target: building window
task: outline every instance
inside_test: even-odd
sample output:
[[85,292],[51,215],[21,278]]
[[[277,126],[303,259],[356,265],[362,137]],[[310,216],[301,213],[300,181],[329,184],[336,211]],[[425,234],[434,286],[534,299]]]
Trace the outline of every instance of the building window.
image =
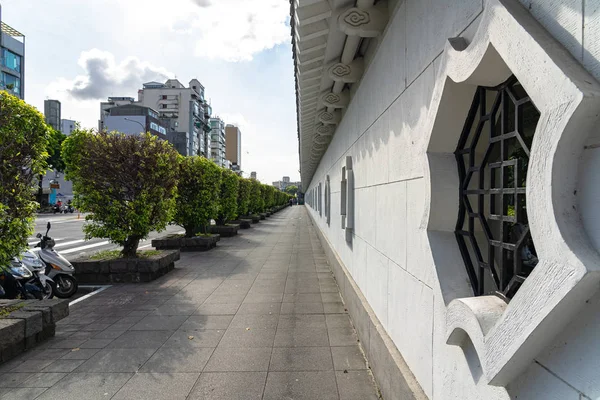
[[18,55],[12,52],[7,49],[2,49],[2,65],[8,68],[17,72],[21,72],[21,57]]
[[537,264],[538,260],[528,223],[526,201],[526,185],[529,156],[534,134],[540,114],[514,75],[498,87],[478,87],[465,123],[455,154],[458,166],[460,185],[460,202],[455,234],[475,295],[497,294],[506,299],[512,298],[525,279]]
[[167,104],[161,104],[161,108],[166,109],[167,108]]
[[2,72],[0,75],[0,86],[15,95],[20,97],[20,85],[21,81],[18,77]]
[[165,100],[167,100],[167,95],[162,95],[162,99]]

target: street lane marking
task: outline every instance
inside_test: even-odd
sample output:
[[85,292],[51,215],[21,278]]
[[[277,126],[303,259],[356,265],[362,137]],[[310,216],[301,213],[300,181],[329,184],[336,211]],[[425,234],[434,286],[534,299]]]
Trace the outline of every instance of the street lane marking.
[[[28,244],[29,246],[36,245],[41,241],[37,238],[31,238],[27,240],[34,240],[36,241],[28,242]],[[65,238],[52,238],[56,241],[61,241],[67,239]],[[38,239],[36,240],[34,239]]]
[[110,244],[110,242],[106,241],[103,242],[95,243],[66,250],[61,252],[61,254],[68,254],[96,247],[98,247]]
[[[111,287],[111,285],[95,285],[91,287],[96,287],[100,288],[86,295],[74,300],[69,303],[69,306],[71,306],[78,303],[90,297],[100,293],[105,290]],[[89,287],[91,286],[87,285],[89,286],[83,285],[78,286],[81,288]]]

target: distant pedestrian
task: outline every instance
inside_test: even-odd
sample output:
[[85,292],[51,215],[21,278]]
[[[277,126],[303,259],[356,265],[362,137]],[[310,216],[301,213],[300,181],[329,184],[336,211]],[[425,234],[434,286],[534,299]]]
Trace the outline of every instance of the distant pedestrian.
[[293,206],[293,199],[290,198],[289,201],[289,205],[290,207]]

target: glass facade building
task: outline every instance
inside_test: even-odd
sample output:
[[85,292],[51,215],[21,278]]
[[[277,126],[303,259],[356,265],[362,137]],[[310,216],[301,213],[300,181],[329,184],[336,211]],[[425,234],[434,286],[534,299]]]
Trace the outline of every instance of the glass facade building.
[[0,7],[0,90],[6,90],[11,93],[22,99],[24,98],[24,70],[25,64],[24,60],[25,50],[25,37],[24,35],[2,21],[2,11]]

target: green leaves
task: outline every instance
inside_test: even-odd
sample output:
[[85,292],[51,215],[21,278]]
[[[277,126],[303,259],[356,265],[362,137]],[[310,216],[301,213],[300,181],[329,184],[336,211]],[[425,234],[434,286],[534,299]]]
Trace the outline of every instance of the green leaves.
[[234,219],[237,215],[238,204],[237,204],[239,188],[239,182],[240,178],[231,170],[223,169],[222,172],[221,188],[220,193],[220,198],[218,210],[217,225],[224,225],[229,221]]
[[239,178],[239,186],[237,204],[237,213],[238,217],[244,216],[248,215],[249,211],[250,197],[252,185],[251,180],[243,178]]
[[44,117],[34,108],[23,101],[5,91],[0,91],[0,268],[7,265],[11,258],[18,255],[27,248],[27,238],[33,233],[33,223],[37,204],[33,199],[33,190],[37,176],[46,169],[47,147],[50,136],[50,129],[44,122]]
[[139,240],[146,238],[150,232],[164,230],[171,220],[175,209],[179,155],[169,142],[160,140],[151,134],[127,135],[117,132],[99,132],[77,129],[62,143],[62,154],[66,167],[66,178],[72,180],[75,196],[74,203],[81,211],[90,213],[85,219],[89,222],[83,227],[87,238],[105,238],[124,247],[123,256],[135,257]]
[[210,223],[210,219],[217,218],[219,210],[219,198],[221,190],[221,168],[211,161],[203,157],[195,156],[193,157],[180,157],[179,166],[179,184],[175,215],[173,221],[186,229],[186,237],[193,237],[199,228],[203,232],[206,227]]

